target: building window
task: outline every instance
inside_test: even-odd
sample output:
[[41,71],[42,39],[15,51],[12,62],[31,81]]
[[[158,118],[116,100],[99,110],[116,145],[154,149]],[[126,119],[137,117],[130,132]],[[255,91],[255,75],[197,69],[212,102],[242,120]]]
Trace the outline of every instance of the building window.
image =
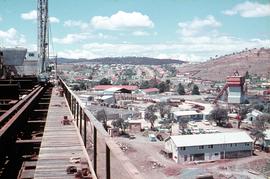
[[204,149],[204,146],[199,146],[199,149]]
[[245,143],[245,146],[249,146],[249,143]]
[[213,154],[216,156],[217,156],[220,154],[218,153]]
[[34,57],[34,53],[29,53],[29,57]]
[[230,144],[231,148],[233,144]]
[[180,150],[186,150],[186,147],[180,147]]
[[237,144],[234,145],[237,146]]
[[213,148],[213,145],[208,145],[208,148]]

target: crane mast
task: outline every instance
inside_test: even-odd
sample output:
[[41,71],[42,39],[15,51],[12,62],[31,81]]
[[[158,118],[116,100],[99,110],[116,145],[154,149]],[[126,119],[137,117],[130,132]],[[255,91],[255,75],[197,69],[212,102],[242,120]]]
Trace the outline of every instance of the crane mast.
[[48,36],[48,0],[37,0],[37,12],[38,38],[37,48],[38,52],[39,66],[40,69],[39,70],[40,73],[44,73],[46,71],[45,64],[46,59],[49,57]]

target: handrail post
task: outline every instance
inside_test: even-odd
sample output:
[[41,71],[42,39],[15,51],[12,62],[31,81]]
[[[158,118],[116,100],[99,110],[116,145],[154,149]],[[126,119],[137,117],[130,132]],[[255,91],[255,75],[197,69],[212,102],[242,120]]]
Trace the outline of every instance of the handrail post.
[[[80,120],[79,119],[79,104],[77,100],[76,105],[76,111],[77,109],[76,116],[76,121]],[[78,123],[78,122],[77,121],[77,123]]]
[[110,150],[107,144],[106,145],[106,179],[110,179],[111,178],[110,167]]
[[97,175],[97,130],[95,126],[94,127],[94,133],[93,140],[94,138],[93,144],[94,142],[93,148],[94,146],[94,152],[93,156],[94,160],[93,165],[94,163],[94,170]]
[[[79,119],[79,113],[77,113],[77,119],[81,120],[80,121],[80,133],[82,136],[82,118],[80,117]],[[78,111],[76,112],[79,112],[79,103],[77,101],[77,109]]]
[[83,116],[85,117],[83,117],[84,121],[84,143],[86,148],[87,146],[87,124],[86,115],[85,112]]

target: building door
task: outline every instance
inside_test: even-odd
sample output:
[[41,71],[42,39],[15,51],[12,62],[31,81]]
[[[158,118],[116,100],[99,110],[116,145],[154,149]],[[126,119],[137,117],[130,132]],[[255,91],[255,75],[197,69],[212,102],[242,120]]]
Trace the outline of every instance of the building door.
[[220,158],[223,159],[225,158],[223,150],[221,153],[220,151],[220,156],[221,154]]
[[202,154],[194,154],[194,161],[203,160],[205,160],[205,156],[203,152]]
[[184,155],[184,161],[187,161],[188,156],[186,155]]

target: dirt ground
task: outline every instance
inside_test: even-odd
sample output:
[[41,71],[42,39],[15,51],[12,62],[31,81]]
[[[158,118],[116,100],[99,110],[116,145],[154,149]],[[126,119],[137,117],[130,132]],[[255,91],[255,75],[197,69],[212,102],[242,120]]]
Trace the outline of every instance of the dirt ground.
[[194,163],[177,164],[172,160],[167,158],[161,154],[159,150],[164,149],[164,142],[162,141],[151,142],[148,138],[144,136],[140,133],[141,134],[136,134],[136,139],[130,139],[122,137],[118,137],[114,138],[119,146],[124,152],[131,160],[131,161],[137,168],[142,174],[145,178],[162,179],[183,179],[195,179],[197,175],[206,174],[210,174],[219,179],[227,178],[236,179],[257,179],[270,177],[270,155],[264,152],[256,151],[256,155],[251,157],[238,159],[228,160],[221,160],[211,163],[196,164]]

